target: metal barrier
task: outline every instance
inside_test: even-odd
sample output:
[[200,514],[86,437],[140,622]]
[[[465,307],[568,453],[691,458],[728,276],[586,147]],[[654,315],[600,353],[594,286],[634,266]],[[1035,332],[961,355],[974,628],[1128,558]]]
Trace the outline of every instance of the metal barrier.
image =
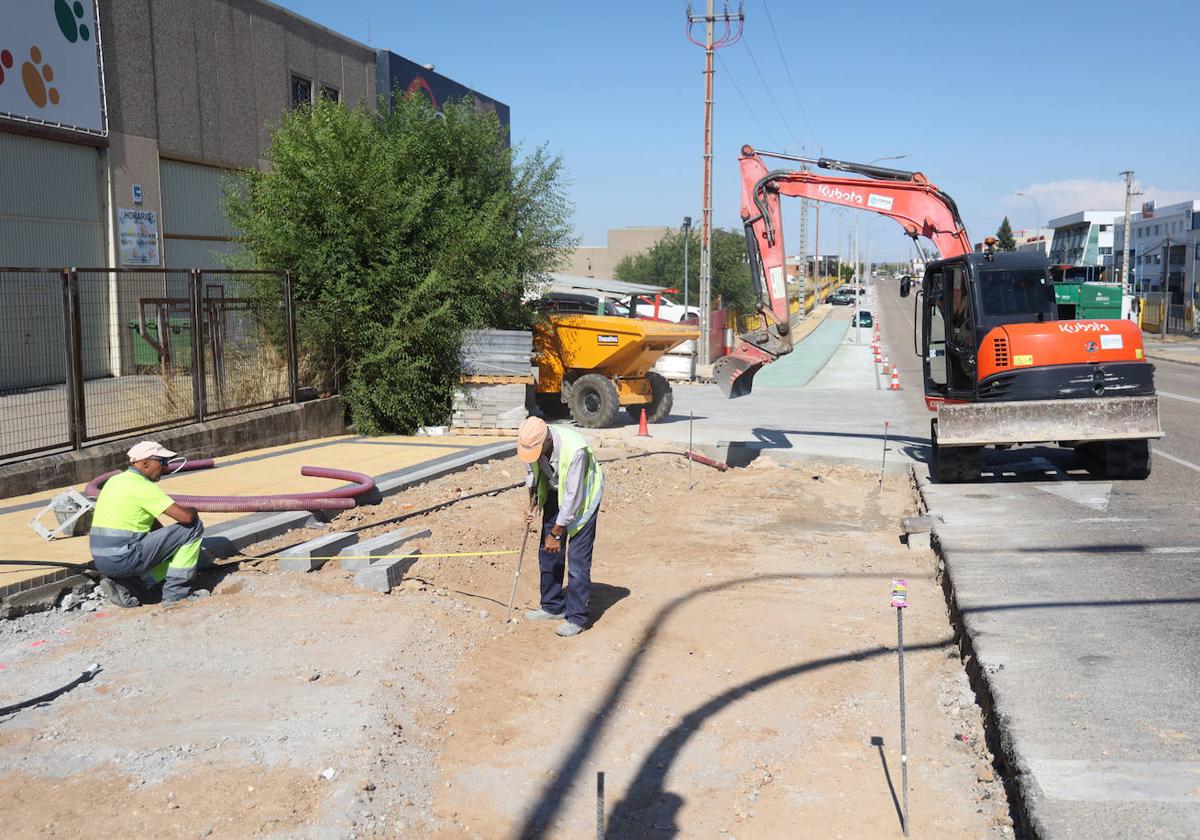
[[[286,272],[92,268],[70,269],[0,268],[0,309],[4,329],[0,331],[0,460],[13,460],[55,450],[79,449],[90,443],[156,429],[168,428],[297,401],[301,398],[295,309],[290,276]],[[311,378],[322,381],[304,394],[331,393],[338,385],[336,372],[322,377],[317,371],[330,354],[320,343],[327,337],[314,330]],[[328,323],[314,314],[312,323]]]

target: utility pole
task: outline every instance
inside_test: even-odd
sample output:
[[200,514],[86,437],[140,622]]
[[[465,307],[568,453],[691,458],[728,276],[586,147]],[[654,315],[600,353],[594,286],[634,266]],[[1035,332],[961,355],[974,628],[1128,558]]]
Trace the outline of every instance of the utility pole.
[[[819,284],[822,275],[820,250],[820,202],[815,203],[815,225],[813,274],[814,278],[814,306],[815,302],[816,289]],[[807,288],[803,294],[802,305],[807,302]]]
[[799,252],[799,268],[798,277],[801,289],[801,306],[803,307],[805,290],[807,286],[808,270],[808,250],[807,246],[808,228],[808,200],[802,198],[800,209]]
[[[689,1],[686,12],[687,36],[692,43],[705,48],[705,105],[703,151],[703,183],[700,280],[700,355],[704,365],[711,363],[710,333],[711,327],[711,243],[712,219],[712,156],[714,91],[713,84],[715,50],[736,43],[741,37],[744,18],[741,4],[736,14],[730,14],[727,6],[719,17],[714,11],[714,0],[707,0],[705,16],[694,15]],[[704,23],[705,36],[703,43],[692,36],[694,25]],[[718,19],[725,26],[721,37],[714,37],[714,29]]]
[[1133,196],[1141,194],[1133,192],[1133,179],[1134,173],[1131,169],[1120,173],[1125,179],[1125,184],[1124,233],[1122,271],[1121,280],[1123,289],[1131,295],[1134,291],[1132,281],[1132,249],[1131,245],[1132,239],[1131,221]]
[[[692,217],[684,216],[681,227],[684,237],[684,323],[689,322],[688,316],[689,312],[689,254],[690,232],[692,224]],[[693,340],[689,372],[689,381],[694,381],[696,372],[696,342]]]

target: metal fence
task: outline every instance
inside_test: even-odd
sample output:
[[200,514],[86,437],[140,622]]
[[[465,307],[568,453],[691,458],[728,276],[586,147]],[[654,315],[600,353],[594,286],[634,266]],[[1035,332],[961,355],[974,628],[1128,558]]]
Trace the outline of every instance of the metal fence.
[[141,432],[172,427],[296,401],[303,396],[334,392],[340,382],[329,319],[306,309],[302,370],[290,276],[284,272],[214,271],[191,269],[0,269],[0,460],[12,460],[56,450],[78,449],[90,443]]

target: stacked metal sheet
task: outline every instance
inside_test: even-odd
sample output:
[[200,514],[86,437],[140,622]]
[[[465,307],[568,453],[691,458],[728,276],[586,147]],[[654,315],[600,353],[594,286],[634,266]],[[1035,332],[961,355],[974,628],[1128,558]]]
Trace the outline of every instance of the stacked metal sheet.
[[516,429],[527,416],[526,402],[527,390],[533,383],[531,362],[532,348],[532,333],[527,331],[484,330],[467,333],[460,354],[462,380],[454,395],[451,426],[456,430],[481,433]]

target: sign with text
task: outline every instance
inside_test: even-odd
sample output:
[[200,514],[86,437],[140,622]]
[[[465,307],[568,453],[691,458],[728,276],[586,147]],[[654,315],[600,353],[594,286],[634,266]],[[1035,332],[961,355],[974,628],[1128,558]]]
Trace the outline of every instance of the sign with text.
[[908,583],[906,579],[892,579],[891,607],[896,608],[904,608],[908,606]]
[[160,265],[157,217],[156,211],[123,209],[118,209],[119,245],[120,265],[125,266],[156,266]]
[[97,19],[93,0],[23,0],[19,2],[0,2],[0,116],[102,135],[107,133],[103,102],[103,79],[98,58]]

